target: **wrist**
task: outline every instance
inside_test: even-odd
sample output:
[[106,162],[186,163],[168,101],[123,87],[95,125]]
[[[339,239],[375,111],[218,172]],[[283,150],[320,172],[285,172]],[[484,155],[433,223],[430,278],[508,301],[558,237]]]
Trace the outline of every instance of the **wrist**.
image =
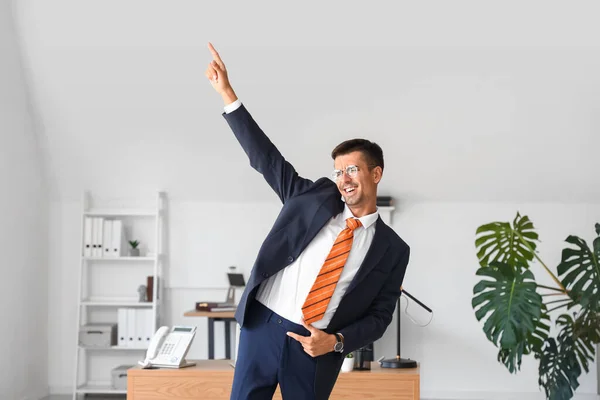
[[330,334],[330,338],[331,348],[334,348],[335,345],[338,341],[338,339],[335,334]]
[[338,333],[336,333],[331,335],[333,338],[333,343],[332,348],[334,352],[342,353],[344,348],[343,336]]
[[221,94],[225,105],[228,105],[232,103],[238,99],[235,93],[231,87],[227,87]]

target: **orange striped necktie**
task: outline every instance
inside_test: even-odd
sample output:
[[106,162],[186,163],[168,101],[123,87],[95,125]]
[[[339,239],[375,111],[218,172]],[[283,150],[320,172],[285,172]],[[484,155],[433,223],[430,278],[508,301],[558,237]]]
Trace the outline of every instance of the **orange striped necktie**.
[[349,218],[346,221],[346,228],[340,232],[333,245],[303,305],[302,310],[305,321],[308,324],[321,320],[327,309],[330,300],[336,287],[352,246],[354,235],[354,230],[362,225],[359,219]]

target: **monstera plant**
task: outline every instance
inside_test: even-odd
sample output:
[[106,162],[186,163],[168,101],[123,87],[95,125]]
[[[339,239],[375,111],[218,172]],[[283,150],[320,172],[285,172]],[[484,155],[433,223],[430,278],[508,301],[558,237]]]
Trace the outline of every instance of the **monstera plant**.
[[[557,267],[558,278],[540,258],[536,250],[538,235],[530,219],[517,213],[512,225],[508,222],[494,222],[480,226],[476,232],[476,246],[480,267],[475,274],[484,278],[474,286],[472,304],[477,320],[483,323],[483,330],[488,339],[498,348],[498,361],[503,363],[511,373],[518,373],[524,355],[531,355],[539,361],[539,385],[544,388],[547,399],[558,400],[570,399],[579,385],[578,379],[583,371],[589,372],[589,366],[594,360],[596,343],[600,342],[600,224],[595,225],[596,237],[591,248],[579,237],[570,235],[566,239],[568,246],[562,250],[561,262]],[[555,283],[552,287],[536,283],[533,269],[534,264],[547,272]],[[551,325],[555,327],[556,337],[550,337]]]

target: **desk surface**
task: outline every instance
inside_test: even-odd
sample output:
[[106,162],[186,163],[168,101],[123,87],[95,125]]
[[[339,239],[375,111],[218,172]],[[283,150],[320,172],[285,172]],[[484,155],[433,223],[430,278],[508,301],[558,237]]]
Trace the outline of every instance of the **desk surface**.
[[184,313],[184,316],[189,317],[198,317],[221,318],[234,318],[235,312],[233,311],[221,312],[199,311],[195,310],[191,310]]
[[[154,369],[143,369],[138,365],[128,369],[128,375],[136,376],[152,374],[153,375],[190,375],[202,373],[208,371],[219,372],[223,371],[228,372],[233,372],[233,360],[192,360],[197,365],[179,369],[162,368]],[[348,373],[340,373],[340,376],[348,375],[355,377],[359,374],[361,375],[376,374],[403,375],[420,375],[420,367],[412,368],[381,368],[380,364],[376,362],[371,362],[371,370],[362,371],[354,370]]]
[[191,375],[201,373],[207,371],[212,371],[217,372],[221,371],[232,372],[234,371],[232,360],[190,360],[196,363],[196,365],[178,369],[165,368],[149,369],[143,369],[141,366],[137,365],[127,370],[128,375],[135,376],[150,375],[148,374],[157,375]]

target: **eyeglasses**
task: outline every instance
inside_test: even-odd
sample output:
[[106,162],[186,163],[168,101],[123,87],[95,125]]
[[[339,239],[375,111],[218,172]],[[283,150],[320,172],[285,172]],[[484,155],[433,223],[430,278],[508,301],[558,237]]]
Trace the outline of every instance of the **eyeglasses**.
[[354,165],[350,165],[346,167],[345,171],[343,170],[335,169],[331,174],[331,180],[336,181],[342,178],[344,171],[348,177],[353,178],[357,175],[359,169],[358,166]]

